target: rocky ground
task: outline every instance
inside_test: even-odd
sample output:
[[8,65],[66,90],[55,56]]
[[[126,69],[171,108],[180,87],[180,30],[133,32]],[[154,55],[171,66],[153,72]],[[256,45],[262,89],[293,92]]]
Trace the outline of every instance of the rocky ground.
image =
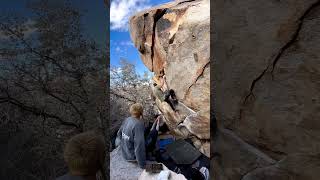
[[137,180],[140,175],[143,171],[137,164],[128,162],[123,158],[121,154],[121,150],[119,148],[115,148],[110,154],[110,179],[121,180]]

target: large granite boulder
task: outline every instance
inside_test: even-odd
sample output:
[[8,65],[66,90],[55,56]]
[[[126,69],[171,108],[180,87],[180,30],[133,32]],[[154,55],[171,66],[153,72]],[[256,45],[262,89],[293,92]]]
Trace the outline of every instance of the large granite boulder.
[[183,1],[175,1],[146,10],[136,14],[130,18],[130,34],[135,46],[139,51],[142,61],[150,71],[154,72],[155,76],[165,75],[167,84],[169,88],[174,90],[179,102],[177,106],[179,113],[174,112],[167,102],[161,102],[158,97],[155,100],[160,111],[165,115],[165,119],[170,129],[177,137],[186,138],[193,138],[197,145],[200,151],[209,157],[210,155],[210,93],[210,54],[209,50],[210,44],[210,0],[199,0],[187,1]]
[[[320,160],[317,154],[320,152],[320,38],[320,0],[300,1],[296,0],[270,1],[256,0],[258,1],[248,0],[234,1],[216,0],[213,3],[212,15],[214,20],[213,27],[214,60],[212,66],[212,78],[214,97],[213,104],[219,129],[229,129],[235,136],[276,161],[278,163],[261,165],[254,161],[250,167],[244,161],[258,155],[242,154],[242,158],[238,159],[232,156],[228,156],[230,152],[221,150],[221,143],[212,140],[214,150],[221,154],[220,163],[212,162],[217,167],[212,169],[217,175],[221,175],[219,179],[239,180],[240,176],[243,180],[260,179],[319,179],[319,168]],[[229,149],[235,145],[223,143],[224,149]]]
[[257,168],[249,172],[243,176],[242,180],[267,180],[271,179],[280,180],[315,180],[319,179],[320,175],[320,163],[319,165],[320,156],[318,155],[293,154],[291,154],[285,158],[274,165],[268,166],[261,168]]
[[253,146],[249,144],[244,141],[231,131],[226,129],[221,128],[218,132],[216,137],[213,139],[214,143],[213,153],[214,155],[211,161],[211,171],[213,171],[213,179],[218,180],[224,180],[235,179],[239,180],[246,174],[254,169],[272,165],[277,162],[276,161]]

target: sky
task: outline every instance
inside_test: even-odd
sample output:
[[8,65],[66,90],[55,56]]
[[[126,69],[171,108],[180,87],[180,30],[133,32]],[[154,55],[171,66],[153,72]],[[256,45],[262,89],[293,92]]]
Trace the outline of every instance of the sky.
[[[84,28],[87,34],[92,38],[101,46],[106,46],[109,26],[109,9],[105,5],[103,0],[69,0],[72,4],[80,10],[84,11],[82,22]],[[30,0],[1,0],[0,6],[0,10],[2,13],[11,12],[18,13],[24,15],[28,17],[32,15],[30,11],[26,6],[27,2],[30,2]]]
[[[71,3],[81,10],[85,11],[83,18],[83,25],[86,31],[97,43],[103,47],[106,47],[108,34],[110,37],[110,67],[119,66],[120,59],[123,58],[134,64],[138,73],[142,75],[145,71],[149,71],[144,65],[141,60],[137,49],[133,46],[128,29],[128,20],[130,16],[142,10],[172,1],[173,0],[111,0],[110,9],[106,8],[103,0],[70,0]],[[27,17],[31,15],[29,10],[26,7],[26,3],[31,0],[1,0],[0,11],[3,12],[17,12],[26,16]]]
[[158,5],[166,3],[173,0],[112,0],[110,6],[110,66],[119,66],[120,59],[123,58],[134,64],[138,73],[142,75],[145,71],[149,71],[142,62],[137,49],[133,46],[128,29],[128,20],[130,16],[142,10]]

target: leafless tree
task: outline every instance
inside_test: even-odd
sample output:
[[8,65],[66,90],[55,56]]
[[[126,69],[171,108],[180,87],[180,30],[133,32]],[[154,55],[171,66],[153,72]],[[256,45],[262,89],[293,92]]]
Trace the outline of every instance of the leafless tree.
[[143,117],[146,122],[153,119],[154,113],[154,103],[151,99],[150,84],[150,76],[147,72],[142,76],[137,73],[134,65],[127,60],[123,59],[120,62],[120,67],[112,67],[110,71],[110,103],[111,135],[114,135],[118,129],[124,119],[129,116],[129,109],[130,105],[137,102],[141,103],[144,107],[144,112]]
[[28,6],[34,17],[27,19],[18,14],[2,15],[0,22],[0,111],[1,146],[0,159],[1,166],[0,179],[51,179],[66,172],[66,168],[63,161],[62,151],[65,140],[72,135],[89,129],[100,128],[106,132],[106,123],[107,119],[106,110],[106,83],[107,75],[106,62],[107,58],[106,47],[100,47],[84,33],[81,21],[82,13],[64,0],[50,1],[43,0],[39,1],[32,1]]

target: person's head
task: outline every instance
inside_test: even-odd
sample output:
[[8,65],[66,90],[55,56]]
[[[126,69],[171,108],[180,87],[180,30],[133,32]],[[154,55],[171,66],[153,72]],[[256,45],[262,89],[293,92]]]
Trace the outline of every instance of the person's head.
[[136,103],[132,105],[131,105],[130,109],[130,113],[132,117],[139,118],[142,116],[143,112],[143,108],[141,104],[140,103]]
[[105,151],[106,145],[103,136],[97,133],[92,131],[81,133],[72,137],[67,143],[64,150],[64,158],[67,165],[69,169],[69,173],[72,175],[81,176],[92,176],[96,174],[101,169],[103,164],[105,160]]

